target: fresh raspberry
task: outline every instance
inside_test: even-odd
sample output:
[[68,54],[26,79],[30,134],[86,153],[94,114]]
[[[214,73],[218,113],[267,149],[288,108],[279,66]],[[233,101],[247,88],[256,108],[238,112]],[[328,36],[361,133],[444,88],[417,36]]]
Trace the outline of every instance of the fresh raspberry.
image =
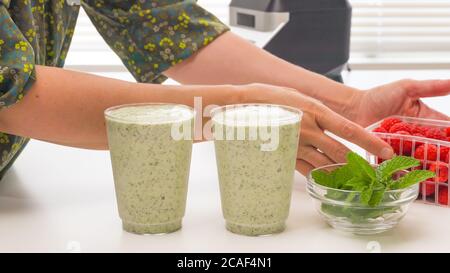
[[439,188],[439,192],[438,199],[439,204],[444,205],[448,205],[448,187],[444,186],[443,186]]
[[402,122],[400,119],[396,118],[388,118],[386,119],[381,123],[381,127],[385,128],[388,132],[390,129],[394,124]]
[[446,159],[443,161],[446,163],[450,163],[450,151],[447,155]]
[[[414,147],[416,150],[418,146],[419,148],[419,146],[424,145],[424,143],[420,141],[416,141]],[[414,133],[413,136],[414,136],[422,138],[426,138],[425,135],[418,133]]]
[[425,136],[426,132],[428,129],[428,128],[418,125],[414,125],[412,126],[412,130],[411,132],[413,135],[418,134]]
[[448,171],[449,167],[448,164],[443,163],[438,161],[439,162],[434,162],[430,164],[429,169],[429,171],[436,173],[436,177],[434,178],[435,182],[447,183],[448,181]]
[[[412,141],[408,140],[406,140],[393,136],[391,140],[391,145],[394,151],[397,155],[411,155],[412,147]],[[406,131],[398,131],[394,133],[396,134],[403,135],[410,135],[410,133]],[[401,144],[403,141],[403,149],[401,152]]]
[[447,142],[450,142],[450,137],[447,137]]
[[422,182],[421,184],[420,182],[419,194],[427,196],[427,197],[433,195],[435,192],[435,183],[426,182]]
[[433,127],[425,125],[423,125],[419,126],[423,129],[422,130],[426,131],[425,132],[429,130],[436,128],[434,127]]
[[446,135],[448,137],[450,137],[450,127],[449,127],[445,129]]
[[450,149],[450,147],[445,146],[441,146],[440,151],[440,160],[443,162],[449,163],[448,162],[447,160]]
[[425,145],[420,145],[422,146],[417,147],[414,154],[414,158],[419,159],[424,159],[425,157]]
[[425,152],[425,147],[426,145],[419,146],[416,150],[414,156],[414,158],[424,160],[426,156],[427,161],[436,161],[437,159],[437,148],[435,145],[429,144],[427,146],[428,148]]
[[440,140],[447,140],[447,138],[441,130],[436,128],[432,128],[428,130],[427,129],[425,136],[428,138]]
[[389,129],[389,133],[396,133],[400,131],[405,131],[411,134],[411,132],[413,128],[413,126],[407,123],[401,122],[399,123],[397,123],[390,127],[392,128]]
[[379,128],[375,128],[373,131],[373,132],[384,133],[388,133],[388,131],[383,127],[377,127]]

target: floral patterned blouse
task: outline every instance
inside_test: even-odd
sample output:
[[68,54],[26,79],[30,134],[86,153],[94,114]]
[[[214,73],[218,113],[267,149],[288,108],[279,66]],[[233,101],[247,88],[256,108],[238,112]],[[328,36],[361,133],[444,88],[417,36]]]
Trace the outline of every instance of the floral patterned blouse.
[[[161,83],[166,79],[161,73],[170,67],[186,59],[202,47],[207,45],[218,36],[229,29],[219,20],[196,4],[196,0],[81,0],[81,4],[100,34],[120,59],[138,82]],[[35,65],[63,67],[68,52],[75,27],[79,10],[78,0],[0,0],[0,108],[7,107],[21,100],[36,79]],[[0,133],[0,178],[9,167],[29,140],[23,137]]]

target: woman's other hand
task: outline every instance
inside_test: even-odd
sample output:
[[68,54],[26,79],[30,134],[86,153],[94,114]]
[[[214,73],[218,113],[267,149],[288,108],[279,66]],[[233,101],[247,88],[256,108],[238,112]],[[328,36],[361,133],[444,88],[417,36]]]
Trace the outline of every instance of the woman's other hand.
[[351,106],[350,111],[355,111],[355,122],[363,126],[367,126],[385,118],[389,116],[397,115],[433,119],[446,120],[450,120],[450,117],[431,108],[424,103],[420,98],[443,96],[450,95],[450,80],[430,80],[426,81],[406,80],[402,80],[393,83],[377,87],[359,94],[359,99],[355,100],[355,105]]

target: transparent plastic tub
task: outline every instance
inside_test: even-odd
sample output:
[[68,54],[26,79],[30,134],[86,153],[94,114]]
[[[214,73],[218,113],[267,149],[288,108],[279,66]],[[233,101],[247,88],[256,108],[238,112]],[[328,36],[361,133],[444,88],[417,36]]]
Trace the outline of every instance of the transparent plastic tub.
[[[373,132],[375,129],[380,127],[383,121],[382,120],[366,128],[366,129],[384,140],[394,147],[398,155],[401,155],[414,157],[418,147],[423,146],[427,152],[430,145],[437,146],[437,152],[436,159],[429,155],[426,151],[423,159],[421,159],[422,165],[416,169],[432,170],[436,172],[436,177],[420,184],[418,200],[424,203],[429,204],[446,207],[450,207],[448,200],[450,196],[449,191],[449,183],[448,174],[450,171],[450,164],[441,152],[446,149],[450,149],[450,141],[439,140],[410,135],[405,135],[393,133],[387,133]],[[446,121],[435,120],[397,116],[392,116],[391,118],[397,118],[404,122],[417,126],[423,126],[440,129],[449,128],[450,122]],[[379,164],[383,161],[368,152],[367,159],[373,164]],[[444,181],[442,177],[447,177]]]

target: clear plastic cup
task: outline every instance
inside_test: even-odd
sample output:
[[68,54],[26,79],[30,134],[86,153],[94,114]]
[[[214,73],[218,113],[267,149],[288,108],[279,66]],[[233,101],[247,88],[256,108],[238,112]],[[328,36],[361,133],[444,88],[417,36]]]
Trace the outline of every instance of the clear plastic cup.
[[226,221],[226,228],[231,232],[244,235],[253,236],[272,234],[282,232],[285,228],[285,223],[289,213],[295,168],[302,112],[296,109],[284,106],[264,104],[249,104],[247,105],[233,105],[217,108],[212,111],[215,147],[220,186],[222,207],[223,214]]
[[169,233],[180,229],[185,210],[193,138],[194,112],[191,108],[183,105],[169,104],[135,104],[113,107],[106,110],[105,115],[109,145],[119,213],[125,231],[140,234],[152,234]]

